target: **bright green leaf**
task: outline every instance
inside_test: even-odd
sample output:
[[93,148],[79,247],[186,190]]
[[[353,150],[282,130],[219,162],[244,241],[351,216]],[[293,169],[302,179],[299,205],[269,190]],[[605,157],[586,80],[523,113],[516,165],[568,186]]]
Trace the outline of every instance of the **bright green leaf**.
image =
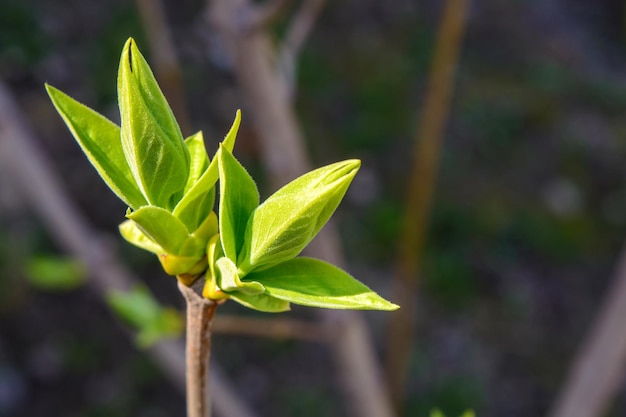
[[340,202],[360,165],[359,160],[348,160],[329,165],[310,172],[289,183],[271,196],[254,211],[246,227],[244,248],[239,257],[237,263],[241,271],[248,273],[256,268],[273,265],[294,258],[309,243],[331,216]]
[[190,159],[190,167],[188,179],[184,191],[186,193],[200,177],[208,167],[209,161],[205,146],[203,135],[201,131],[185,139],[184,143],[189,153]]
[[222,142],[222,144],[228,151],[232,153],[234,148],[235,143],[237,134],[240,126],[241,120],[241,111],[237,109],[235,119],[229,131]]
[[330,264],[320,260],[305,257],[292,259],[269,268],[250,273],[243,278],[244,282],[249,280],[261,283],[265,288],[267,294],[292,303],[315,307],[343,309],[388,310],[397,310],[398,306],[387,301],[344,271]]
[[259,282],[250,281],[242,282],[238,274],[236,266],[233,261],[226,257],[222,257],[216,261],[215,265],[217,268],[216,278],[218,287],[223,291],[229,293],[233,291],[238,291],[250,295],[254,295],[263,293],[265,289]]
[[37,256],[27,260],[25,274],[30,283],[37,288],[48,291],[65,291],[74,289],[80,286],[84,283],[86,276],[86,271],[83,265],[74,259],[54,256]]
[[132,38],[127,41],[122,53],[118,77],[118,96],[121,118],[121,140],[125,156],[134,178],[143,194],[151,205],[171,209],[182,196],[189,172],[189,154],[177,123],[147,63]]
[[180,249],[189,237],[189,233],[184,224],[168,211],[159,207],[149,206],[145,206],[133,212],[127,213],[127,217],[136,223],[141,230],[151,239],[163,248],[166,253],[177,255],[181,254]]
[[[174,209],[173,214],[184,222],[189,228],[194,229],[187,220],[194,216],[187,213],[197,213],[207,208],[210,210],[213,208],[214,187],[219,177],[217,159],[214,158],[200,177],[185,193]],[[241,113],[238,109],[234,122],[221,145],[232,152],[241,120]]]
[[219,212],[220,234],[223,249],[227,257],[235,262],[243,245],[246,226],[251,214],[259,204],[259,195],[255,182],[244,168],[227,149],[221,146],[216,157],[218,161],[220,182],[220,199]]
[[130,207],[136,209],[148,203],[141,193],[130,171],[123,152],[119,127],[98,113],[68,96],[59,90],[46,84],[47,91],[54,105],[83,151],[104,181],[118,197]]

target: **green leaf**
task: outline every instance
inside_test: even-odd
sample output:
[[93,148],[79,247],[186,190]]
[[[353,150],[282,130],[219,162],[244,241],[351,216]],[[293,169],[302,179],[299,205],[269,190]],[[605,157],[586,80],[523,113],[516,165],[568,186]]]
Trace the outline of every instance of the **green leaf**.
[[235,143],[237,134],[240,126],[241,120],[241,111],[237,109],[235,119],[229,131],[222,142],[222,144],[228,151],[232,153],[234,148]]
[[158,255],[166,252],[163,248],[144,233],[134,221],[130,220],[127,220],[119,225],[119,230],[122,237],[130,243],[142,249]]
[[441,410],[437,409],[432,409],[430,413],[430,417],[445,417],[445,416]]
[[188,179],[184,190],[185,194],[195,183],[206,170],[209,163],[209,159],[206,151],[203,133],[200,131],[184,140],[184,143],[189,153],[190,159],[190,167]]
[[230,298],[246,307],[259,311],[273,313],[277,313],[291,310],[290,309],[289,302],[273,297],[267,294],[261,294],[251,295],[240,292],[234,292],[228,294]]
[[229,293],[233,291],[238,291],[250,295],[255,295],[263,293],[265,289],[260,283],[253,281],[242,282],[237,272],[237,268],[233,261],[226,257],[222,257],[216,261],[215,265],[217,268],[216,278],[218,287],[223,291]]
[[27,260],[25,274],[30,283],[36,288],[48,291],[63,291],[72,290],[79,287],[84,283],[86,276],[86,271],[83,265],[75,259],[55,256],[37,256]]
[[[166,254],[182,255],[180,250],[189,237],[189,233],[184,224],[168,211],[162,208],[153,206],[145,206],[135,211],[127,214],[126,217],[134,221],[141,230],[151,239],[164,249]],[[186,253],[184,255],[191,255]]]
[[220,185],[220,197],[219,212],[220,234],[223,249],[227,257],[235,262],[243,245],[246,226],[251,214],[259,204],[259,195],[255,182],[244,168],[225,147],[220,147],[216,157],[218,161]]
[[148,347],[159,340],[166,337],[177,337],[182,333],[183,327],[183,323],[182,319],[177,311],[171,308],[163,308],[144,285],[139,285],[127,292],[117,291],[113,291],[108,294],[106,298],[107,302],[114,312],[124,321],[139,331],[136,340],[139,346],[143,348]]
[[244,274],[257,268],[273,265],[294,258],[314,237],[328,220],[340,202],[360,165],[359,160],[349,160],[328,165],[310,172],[289,183],[271,196],[254,211],[246,227],[244,247],[237,261],[239,268]]
[[189,173],[189,154],[177,123],[147,63],[136,46],[134,41],[131,37],[126,43],[121,56],[118,78],[118,96],[121,118],[121,140],[125,156],[134,178],[149,204],[168,209],[173,208],[182,196]]
[[[215,157],[201,176],[185,193],[174,209],[173,214],[177,217],[181,219],[185,219],[189,217],[186,212],[194,212],[198,211],[198,205],[202,205],[206,207],[210,206],[209,210],[213,208],[214,187],[219,177],[217,160]],[[238,110],[232,126],[222,143],[225,148],[232,152],[241,119],[241,112]],[[193,228],[184,220],[182,220],[191,228]]]
[[260,282],[265,288],[266,294],[292,303],[315,307],[342,309],[384,310],[397,310],[398,306],[387,301],[344,271],[328,263],[315,259],[305,257],[292,259],[269,268],[250,273],[243,278],[244,282],[250,280]]
[[46,84],[47,91],[54,105],[83,151],[91,163],[105,182],[113,192],[131,208],[136,209],[147,204],[132,175],[124,155],[120,135],[120,128],[103,116],[73,99],[54,87]]

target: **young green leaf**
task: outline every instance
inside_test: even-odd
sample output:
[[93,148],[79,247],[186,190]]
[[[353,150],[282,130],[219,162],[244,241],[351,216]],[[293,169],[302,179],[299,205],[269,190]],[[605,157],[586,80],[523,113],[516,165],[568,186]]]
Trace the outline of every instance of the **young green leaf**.
[[120,128],[103,116],[68,96],[56,88],[46,84],[47,91],[54,105],[83,151],[91,163],[105,182],[117,196],[131,208],[136,209],[148,203],[141,193],[130,171],[123,152],[120,136]]
[[158,255],[166,253],[166,252],[163,248],[144,233],[134,221],[131,220],[127,220],[119,225],[119,230],[122,237],[130,243],[142,249]]
[[177,255],[181,253],[181,248],[189,236],[189,232],[181,221],[175,217],[168,211],[160,207],[148,206],[144,206],[138,210],[128,213],[126,217],[134,221],[145,234],[164,249],[165,253]]
[[328,263],[315,259],[305,257],[292,259],[269,268],[252,272],[243,278],[244,282],[249,280],[261,283],[265,288],[267,295],[293,303],[315,307],[342,309],[384,310],[397,310],[398,306],[387,301],[344,271]]
[[259,204],[259,195],[255,182],[243,167],[225,147],[220,147],[216,156],[219,168],[220,190],[219,220],[220,226],[220,235],[223,249],[227,257],[235,262],[243,245],[246,226],[251,214]]
[[228,293],[234,291],[238,291],[250,295],[255,295],[263,293],[265,289],[260,283],[253,281],[242,282],[237,272],[237,268],[233,261],[226,257],[222,257],[214,264],[217,268],[216,280],[219,288],[223,291]]
[[313,238],[327,221],[341,201],[360,165],[359,160],[348,160],[326,166],[307,173],[283,187],[271,196],[253,212],[246,227],[244,247],[238,258],[239,269],[245,274],[256,268],[270,266],[294,258]]
[[234,148],[235,143],[237,134],[240,126],[241,120],[241,111],[237,109],[235,119],[229,131],[222,142],[222,144],[228,151],[232,153]]
[[[208,198],[206,197],[207,193],[214,193],[214,187],[219,177],[217,160],[215,157],[210,163],[208,167],[194,184],[185,193],[174,209],[173,214],[180,219],[184,219],[188,217],[187,212],[194,212],[198,211],[198,205],[211,206],[212,210],[213,199],[207,202]],[[232,152],[241,120],[241,112],[238,110],[234,121],[222,144],[225,148]]]
[[185,194],[195,183],[206,170],[209,163],[209,159],[206,150],[203,135],[201,131],[185,139],[184,143],[189,153],[190,159],[190,167],[188,179],[184,190]]
[[132,38],[127,41],[122,53],[118,77],[118,96],[121,118],[121,140],[125,156],[134,178],[143,194],[151,205],[171,209],[182,195],[186,184],[189,172],[189,153],[184,143],[180,129],[147,63]]

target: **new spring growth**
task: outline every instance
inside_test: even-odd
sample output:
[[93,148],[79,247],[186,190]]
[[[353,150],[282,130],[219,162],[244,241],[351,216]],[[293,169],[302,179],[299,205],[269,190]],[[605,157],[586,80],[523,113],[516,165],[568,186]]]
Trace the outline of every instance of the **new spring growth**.
[[[358,160],[341,161],[312,171],[292,181],[261,203],[255,182],[232,154],[242,114],[237,110],[235,121],[212,159],[208,156],[201,131],[185,139],[145,59],[132,38],[125,43],[120,60],[117,85],[121,127],[48,84],[46,88],[54,105],[89,160],[111,190],[127,204],[126,220],[120,226],[121,235],[131,243],[157,255],[166,273],[189,285],[197,279],[204,279],[204,297],[214,299],[231,299],[253,309],[270,312],[288,311],[290,303],[329,308],[394,310],[398,308],[340,269],[320,260],[298,256],[328,220],[341,201],[360,165]],[[214,210],[216,187],[219,187],[218,216]]]

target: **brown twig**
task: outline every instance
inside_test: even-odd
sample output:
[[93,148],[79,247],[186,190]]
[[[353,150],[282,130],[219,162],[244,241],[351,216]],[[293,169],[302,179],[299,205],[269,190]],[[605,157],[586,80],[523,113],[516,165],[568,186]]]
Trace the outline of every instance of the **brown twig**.
[[[0,155],[2,175],[6,175],[18,184],[21,195],[41,218],[51,234],[61,247],[74,256],[86,266],[91,278],[87,283],[103,298],[112,291],[127,291],[133,288],[139,280],[120,263],[111,244],[104,244],[111,238],[104,238],[90,228],[86,219],[67,196],[59,179],[50,162],[40,150],[32,132],[7,88],[0,81]],[[184,348],[181,342],[170,340],[162,340],[146,351],[156,364],[182,393],[185,389],[185,379]],[[214,404],[217,414],[226,417],[255,417],[232,391],[215,365],[212,371],[212,385],[215,396]]]
[[[285,94],[276,94],[282,92],[283,84],[273,62],[275,53],[267,33],[263,31],[242,33],[233,27],[238,11],[250,4],[249,0],[211,0],[207,10],[210,23],[216,27],[227,49],[233,52],[235,59],[235,70],[240,87],[245,97],[262,144],[262,157],[274,187],[281,186],[301,174],[311,166],[305,151],[304,140],[289,99]],[[332,323],[342,329],[342,337],[333,338],[331,345],[337,367],[342,379],[344,391],[351,414],[360,417],[389,417],[393,415],[378,367],[367,327],[358,312],[319,310],[320,316],[325,323]],[[344,264],[338,236],[331,223],[326,226],[308,248],[306,253],[338,265]]]
[[204,280],[198,279],[190,288],[179,281],[178,286],[181,293],[185,298],[187,308],[186,337],[187,417],[210,417],[209,372],[209,363],[211,347],[211,327],[217,303],[202,296],[202,291]]
[[439,157],[445,124],[448,116],[455,72],[466,23],[467,0],[447,0],[437,38],[435,54],[429,76],[429,83],[416,136],[416,145],[414,159],[414,168],[408,190],[408,198],[402,236],[399,241],[399,248],[394,285],[394,300],[403,307],[390,323],[388,340],[387,363],[387,375],[394,406],[400,412],[405,396],[405,383],[413,345],[415,322],[415,300],[418,283],[417,276],[421,267],[422,256],[427,233],[439,162]]

